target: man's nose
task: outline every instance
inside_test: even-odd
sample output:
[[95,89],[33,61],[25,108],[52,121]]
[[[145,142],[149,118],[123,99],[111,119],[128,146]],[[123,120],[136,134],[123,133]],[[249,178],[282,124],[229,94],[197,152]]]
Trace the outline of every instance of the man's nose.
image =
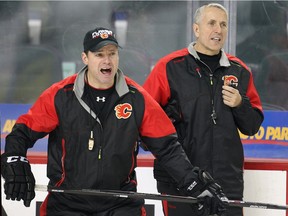
[[109,55],[105,55],[104,57],[104,61],[108,63],[111,62],[111,57]]
[[214,26],[214,30],[219,33],[223,32],[222,31],[222,29],[221,24],[217,24]]

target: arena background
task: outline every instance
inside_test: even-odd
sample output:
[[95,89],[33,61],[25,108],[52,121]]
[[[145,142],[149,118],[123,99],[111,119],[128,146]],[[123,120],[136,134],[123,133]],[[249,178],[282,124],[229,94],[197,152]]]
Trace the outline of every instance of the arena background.
[[[11,130],[18,116],[26,112],[43,90],[55,82],[77,72],[83,65],[80,58],[82,50],[82,40],[86,31],[97,26],[105,26],[115,30],[121,47],[120,54],[120,67],[125,74],[142,84],[158,59],[172,51],[185,47],[194,40],[192,32],[193,14],[198,6],[211,1],[46,1],[0,1],[0,8],[0,110],[1,132],[1,154],[5,146],[5,137]],[[255,84],[259,92],[263,104],[265,119],[258,133],[251,137],[241,136],[245,152],[245,194],[244,198],[253,201],[264,201],[281,204],[288,204],[288,93],[288,1],[244,1],[229,0],[225,1],[213,1],[223,4],[230,12],[229,27],[229,35],[224,48],[226,52],[236,55],[246,63],[253,73]],[[137,171],[139,182],[138,191],[156,193],[155,184],[152,173],[153,158],[150,153],[140,150],[138,160],[139,167]],[[34,147],[28,153],[38,184],[47,184],[46,173],[46,158],[47,136],[37,142]],[[22,203],[6,201],[2,190],[1,194],[2,208],[2,215],[37,215],[39,205],[43,200],[46,194],[42,192],[38,193],[30,208],[25,208]],[[245,209],[245,216],[283,216],[288,214],[282,211],[276,211]],[[149,207],[149,215],[161,216],[161,207],[159,203],[146,200]]]

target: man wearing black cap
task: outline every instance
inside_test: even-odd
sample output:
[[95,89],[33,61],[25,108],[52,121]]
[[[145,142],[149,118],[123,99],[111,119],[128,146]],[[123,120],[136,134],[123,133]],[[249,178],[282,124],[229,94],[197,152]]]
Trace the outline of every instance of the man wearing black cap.
[[[119,45],[112,30],[104,28],[96,28],[85,35],[82,59],[85,66],[81,71],[53,85],[42,93],[39,98],[27,113],[19,117],[12,131],[6,138],[5,153],[1,156],[2,174],[5,180],[4,186],[6,199],[23,200],[25,206],[29,207],[31,201],[35,196],[34,188],[35,182],[29,163],[26,157],[27,149],[32,148],[36,140],[49,134],[48,147],[48,154],[47,175],[49,179],[49,186],[61,189],[101,189],[131,191],[136,191],[137,182],[135,169],[137,165],[136,160],[138,150],[137,141],[139,135],[148,148],[176,181],[183,195],[204,197],[213,200],[219,210],[223,210],[226,199],[220,186],[216,184],[208,173],[191,165],[177,139],[176,132],[170,120],[160,107],[142,87],[127,77],[118,68],[119,60],[118,49]],[[40,215],[99,216],[136,216],[145,215],[144,200],[89,196],[50,192],[40,209]]]

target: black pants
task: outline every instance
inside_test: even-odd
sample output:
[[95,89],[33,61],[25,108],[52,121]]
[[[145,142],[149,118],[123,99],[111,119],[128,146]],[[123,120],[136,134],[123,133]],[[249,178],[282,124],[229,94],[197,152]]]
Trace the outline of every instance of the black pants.
[[[162,204],[163,212],[165,216],[198,216],[198,205],[196,204],[189,204],[177,202],[163,201]],[[183,195],[176,188],[173,184],[165,184],[157,182],[157,188],[159,193],[163,194],[167,194],[180,196]],[[243,212],[242,208],[234,207],[228,207],[224,214],[220,215],[223,216],[243,216]],[[209,216],[207,215],[203,215],[203,214],[200,216]]]
[[40,216],[147,216],[144,207],[144,200],[137,200],[125,198],[110,198],[91,196],[82,196],[66,194],[56,193],[50,193],[42,204],[40,210]]

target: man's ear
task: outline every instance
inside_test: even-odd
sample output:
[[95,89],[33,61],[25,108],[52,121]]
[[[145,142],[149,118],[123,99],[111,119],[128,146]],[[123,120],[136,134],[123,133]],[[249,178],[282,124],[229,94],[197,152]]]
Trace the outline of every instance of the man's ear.
[[193,29],[194,33],[197,38],[199,37],[199,25],[195,23],[193,25]]
[[86,66],[88,63],[88,58],[85,52],[82,52],[81,56],[82,60],[82,61]]

